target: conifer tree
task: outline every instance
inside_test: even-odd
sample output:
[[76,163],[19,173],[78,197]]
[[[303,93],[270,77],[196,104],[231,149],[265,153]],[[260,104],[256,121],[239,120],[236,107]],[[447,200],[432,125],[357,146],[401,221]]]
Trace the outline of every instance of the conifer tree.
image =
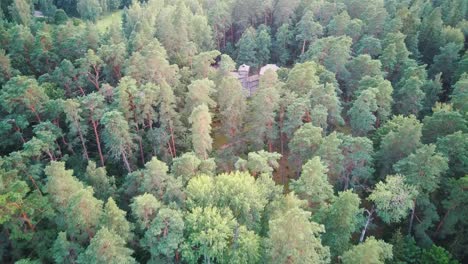
[[264,25],[261,25],[257,30],[256,37],[255,42],[256,40],[256,47],[257,51],[256,53],[258,61],[259,66],[266,65],[269,61],[271,56],[270,51],[272,44],[270,33],[269,31],[270,31],[268,27]]
[[180,248],[180,246],[184,240],[183,233],[185,226],[183,217],[181,212],[177,210],[166,208],[162,208],[157,215],[146,232],[142,243],[148,248],[151,255],[151,260],[155,262],[164,261],[172,262],[177,260]]
[[120,112],[114,110],[106,113],[101,117],[101,122],[104,126],[103,138],[110,155],[114,159],[119,160],[121,157],[128,172],[132,171],[129,160],[132,156],[132,152],[134,147],[132,140],[132,136],[130,133],[128,124],[125,120],[123,116]]
[[225,134],[233,141],[242,131],[243,123],[245,118],[246,110],[246,100],[240,83],[235,77],[227,76],[222,79],[218,87],[217,96],[217,101],[219,105],[219,112],[222,129]]
[[309,10],[302,17],[297,26],[297,30],[299,34],[296,37],[296,39],[302,41],[302,44],[301,55],[305,53],[307,42],[311,43],[323,34],[323,29],[321,25],[317,22],[314,20],[314,16],[313,12]]
[[102,215],[101,224],[104,227],[108,229],[108,230],[117,234],[123,239],[128,242],[133,237],[132,230],[133,226],[127,221],[126,216],[126,212],[120,209],[115,202],[111,196],[107,201],[104,207],[104,210]]
[[236,46],[238,50],[237,54],[237,60],[236,60],[238,64],[246,64],[252,67],[257,67],[259,63],[257,56],[256,33],[255,29],[251,28],[246,29],[237,43]]
[[209,154],[212,149],[212,144],[213,140],[210,135],[211,131],[211,121],[212,123],[211,115],[206,104],[201,104],[194,108],[190,117],[189,121],[192,125],[192,143],[195,152],[199,158],[203,159],[207,159]]
[[392,249],[392,245],[386,243],[382,240],[378,240],[373,237],[370,237],[363,243],[355,246],[349,250],[344,253],[342,257],[342,263],[347,264],[369,263],[382,264],[387,260],[391,260],[393,256]]
[[132,256],[133,251],[126,247],[125,246],[125,241],[118,235],[104,227],[105,228],[100,229],[96,235],[92,240],[86,251],[81,254],[78,258],[77,263],[95,263],[99,264],[110,263],[128,263],[130,264],[137,263]]
[[301,209],[298,205],[299,201],[293,194],[288,194],[285,198],[286,207],[282,213],[272,218],[269,223],[270,228],[267,240],[268,256],[268,260],[283,263],[290,261],[297,263],[330,263],[329,247],[322,246],[319,234],[324,232],[324,227],[314,222],[309,221],[310,213]]
[[327,174],[328,170],[326,166],[321,161],[320,157],[315,157],[310,160],[303,166],[301,175],[298,180],[291,183],[292,188],[299,198],[307,200],[309,207],[313,210],[317,210],[323,207],[330,202],[333,197],[333,189],[328,180]]

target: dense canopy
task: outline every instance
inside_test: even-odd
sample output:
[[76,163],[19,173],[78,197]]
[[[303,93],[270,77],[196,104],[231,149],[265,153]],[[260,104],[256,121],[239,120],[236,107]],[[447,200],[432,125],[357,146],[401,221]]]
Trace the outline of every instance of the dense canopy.
[[418,263],[468,263],[468,0],[20,0],[0,0],[0,263],[305,263]]

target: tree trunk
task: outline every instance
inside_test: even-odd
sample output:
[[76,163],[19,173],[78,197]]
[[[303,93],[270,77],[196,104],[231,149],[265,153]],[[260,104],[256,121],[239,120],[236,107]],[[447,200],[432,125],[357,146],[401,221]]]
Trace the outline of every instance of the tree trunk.
[[413,208],[411,210],[411,215],[409,225],[408,231],[408,235],[411,235],[412,231],[412,229],[414,218],[416,206],[416,202],[414,201],[413,201]]
[[100,156],[101,166],[105,167],[104,162],[104,158],[102,153],[100,141],[96,121],[91,118],[90,118],[93,128],[96,140],[99,156]]
[[175,143],[174,136],[173,128],[171,127],[170,126],[171,141],[172,145],[173,157],[176,157],[177,156]]
[[370,224],[372,220],[372,216],[374,211],[374,207],[373,205],[370,211],[366,210],[366,211],[368,214],[367,220],[363,229],[361,233],[361,234],[360,238],[359,243],[362,243],[364,241],[365,235],[369,225]]
[[80,139],[81,143],[82,143],[83,151],[85,157],[87,161],[89,161],[89,157],[87,149],[85,143],[83,135],[80,127],[78,123],[77,128]]
[[124,151],[122,151],[122,156],[124,163],[125,166],[128,172],[129,173],[133,172],[132,171],[126,155]]
[[305,51],[306,41],[305,39],[303,42],[302,48],[301,55],[303,55]]

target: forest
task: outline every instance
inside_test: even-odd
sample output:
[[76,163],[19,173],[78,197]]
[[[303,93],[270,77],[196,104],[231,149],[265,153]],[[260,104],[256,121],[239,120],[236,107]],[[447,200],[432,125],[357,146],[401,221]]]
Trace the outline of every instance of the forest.
[[299,264],[468,264],[468,0],[0,0],[0,263],[34,264],[45,263],[74,264],[166,263]]

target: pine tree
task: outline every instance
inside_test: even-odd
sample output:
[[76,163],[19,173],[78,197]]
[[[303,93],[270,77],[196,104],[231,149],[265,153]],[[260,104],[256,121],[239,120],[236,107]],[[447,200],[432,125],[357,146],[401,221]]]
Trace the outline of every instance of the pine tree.
[[354,189],[363,188],[368,185],[367,182],[371,180],[374,172],[374,154],[372,141],[364,137],[355,137],[343,135],[341,137],[343,141],[340,147],[343,154],[343,164],[344,170],[342,171],[341,180],[343,182],[344,190],[346,190],[350,187],[353,187]]
[[360,200],[358,195],[349,190],[344,192],[340,192],[338,196],[334,197],[329,207],[324,208],[323,212],[320,213],[319,217],[319,223],[322,223],[325,227],[326,232],[322,236],[323,244],[330,247],[331,255],[334,256],[340,256],[345,251],[349,249],[351,245],[350,241],[353,233],[357,231],[360,224],[360,217],[363,210],[359,208]]
[[387,260],[392,259],[393,255],[392,250],[392,245],[386,243],[382,240],[377,240],[373,237],[370,237],[363,243],[355,246],[349,250],[344,253],[342,257],[342,262],[345,264],[371,263],[379,264],[383,264]]
[[101,146],[101,141],[99,131],[99,122],[103,115],[104,109],[104,98],[102,95],[95,93],[91,93],[82,98],[83,110],[87,110],[84,114],[89,120],[92,125],[98,152],[100,158],[101,166],[104,166],[104,157]]
[[437,141],[437,139],[454,133],[458,131],[464,132],[468,132],[468,125],[466,120],[459,111],[454,111],[451,105],[447,104],[443,104],[437,103],[433,109],[433,114],[430,116],[426,116],[423,120],[422,135],[423,135],[422,139],[424,143],[433,143]]
[[194,108],[190,117],[189,121],[192,125],[192,144],[194,148],[195,153],[202,159],[207,159],[209,154],[212,149],[212,144],[213,140],[210,135],[211,131],[211,121],[212,123],[211,115],[208,108],[206,104],[201,104]]
[[120,209],[115,202],[111,196],[107,201],[104,207],[104,211],[102,215],[101,225],[109,230],[109,231],[119,235],[123,239],[128,242],[133,237],[132,230],[132,225],[126,219],[126,212]]
[[455,83],[451,97],[451,103],[453,104],[454,108],[458,109],[461,113],[466,114],[468,111],[467,97],[468,95],[468,74],[463,74],[457,82]]
[[206,79],[192,81],[188,88],[188,92],[187,94],[185,107],[187,113],[191,113],[194,109],[203,104],[207,106],[212,109],[212,108],[216,107],[216,102],[211,98],[215,92],[215,86],[214,82],[210,80],[205,78]]
[[291,152],[290,159],[295,166],[295,169],[299,172],[301,167],[304,163],[315,155],[319,147],[322,142],[322,128],[316,127],[309,123],[306,123],[297,130],[296,131],[293,136],[289,143],[289,148]]
[[191,263],[197,262],[201,259],[206,263],[221,261],[229,249],[229,241],[234,237],[234,229],[237,224],[230,212],[221,210],[215,207],[208,207],[204,208],[196,207],[186,216],[185,220],[187,233],[189,234],[182,246],[182,255],[184,260]]
[[390,175],[386,177],[385,182],[378,182],[368,199],[375,203],[379,217],[386,223],[399,222],[407,217],[409,212],[413,207],[413,201],[416,197],[418,193],[415,187],[410,184],[406,184],[405,176],[399,175]]
[[261,25],[257,30],[256,37],[255,42],[256,40],[256,50],[257,48],[256,55],[258,60],[258,64],[259,66],[267,64],[270,60],[270,51],[272,44],[270,33],[270,29],[266,26],[265,25]]
[[11,4],[8,8],[10,13],[10,15],[16,23],[21,24],[28,26],[31,21],[32,16],[31,11],[31,7],[29,2],[25,0],[13,0]]
[[220,84],[218,86],[217,97],[217,101],[219,105],[219,112],[222,130],[231,140],[235,140],[239,135],[242,131],[243,123],[245,118],[246,108],[246,100],[240,83],[235,77],[227,76],[222,79]]
[[[392,173],[392,166],[401,159],[409,155],[418,148],[421,146],[421,132],[422,124],[413,116],[406,117],[400,116],[395,116],[376,131],[376,141],[378,149],[376,156],[380,166],[380,172],[382,176]],[[404,145],[404,148],[400,147]]]
[[237,56],[237,60],[236,60],[238,64],[246,64],[252,67],[257,67],[259,63],[257,57],[256,30],[251,27],[246,29],[239,40],[236,44],[236,48],[238,49]]
[[309,10],[303,15],[301,19],[297,25],[297,30],[298,34],[295,39],[302,41],[302,46],[301,55],[305,53],[306,48],[306,44],[309,42],[310,43],[314,41],[323,34],[323,29],[321,25],[317,22],[314,20],[314,16],[313,12]]
[[353,131],[353,135],[360,136],[364,136],[370,131],[375,129],[376,118],[373,113],[377,111],[377,103],[374,89],[368,89],[362,92],[361,92],[357,99],[354,101],[352,106],[348,112],[348,114],[350,117],[350,123]]
[[310,213],[299,208],[297,199],[293,194],[289,194],[284,198],[288,204],[283,213],[279,214],[269,221],[270,227],[267,240],[268,260],[280,263],[286,263],[289,261],[296,263],[330,263],[330,255],[328,247],[322,246],[320,238],[320,234],[324,232],[324,227],[314,222],[309,221]]
[[78,135],[82,146],[83,152],[84,157],[89,161],[89,156],[88,151],[86,145],[86,139],[85,139],[87,132],[87,128],[86,124],[83,124],[83,118],[81,115],[82,109],[81,109],[79,101],[71,99],[67,99],[69,100],[63,101],[63,108],[66,115],[67,120],[71,128],[70,135],[74,136]]
[[67,240],[67,232],[59,232],[57,238],[54,243],[52,247],[53,258],[55,263],[66,264],[76,263],[78,257],[84,249],[77,243]]
[[178,258],[178,251],[180,250],[180,246],[184,240],[183,233],[185,226],[183,217],[181,212],[177,210],[166,208],[162,208],[152,222],[151,225],[146,232],[142,242],[145,247],[148,248],[151,255],[151,259],[155,262],[162,261],[173,262],[174,258]]
[[86,169],[85,178],[88,184],[92,186],[96,193],[96,197],[102,200],[106,200],[110,197],[114,196],[116,192],[115,178],[112,176],[107,176],[107,172],[105,167],[96,167],[96,163],[93,161],[89,161]]
[[79,0],[77,3],[77,10],[81,17],[84,19],[90,20],[94,22],[96,21],[103,11],[103,10],[98,1],[99,0]]
[[333,197],[333,188],[328,181],[327,174],[328,170],[325,164],[322,163],[320,157],[315,157],[310,160],[303,166],[301,175],[298,180],[292,182],[291,185],[293,191],[297,194],[299,198],[307,200],[311,209],[315,211],[323,207],[330,202]]
[[134,147],[132,140],[132,136],[130,133],[128,124],[123,117],[122,113],[114,110],[106,113],[101,117],[101,122],[104,126],[103,138],[111,157],[117,160],[121,157],[128,172],[132,171],[129,160],[132,156],[132,151]]
[[107,228],[101,228],[91,242],[86,251],[79,255],[77,263],[81,264],[88,263],[104,264],[105,263],[128,263],[130,264],[137,263],[132,256],[133,251],[125,247],[125,243],[124,239],[123,239],[113,232],[108,230]]
[[290,29],[290,25],[287,23],[283,23],[278,29],[275,35],[275,40],[273,44],[274,49],[273,50],[274,57],[276,57],[280,65],[282,66],[287,65],[291,57],[290,46],[292,43],[293,33]]
[[132,202],[130,206],[131,208],[132,214],[140,230],[145,230],[149,228],[154,218],[156,217],[161,205],[160,201],[151,194],[145,193],[145,194],[134,197]]

